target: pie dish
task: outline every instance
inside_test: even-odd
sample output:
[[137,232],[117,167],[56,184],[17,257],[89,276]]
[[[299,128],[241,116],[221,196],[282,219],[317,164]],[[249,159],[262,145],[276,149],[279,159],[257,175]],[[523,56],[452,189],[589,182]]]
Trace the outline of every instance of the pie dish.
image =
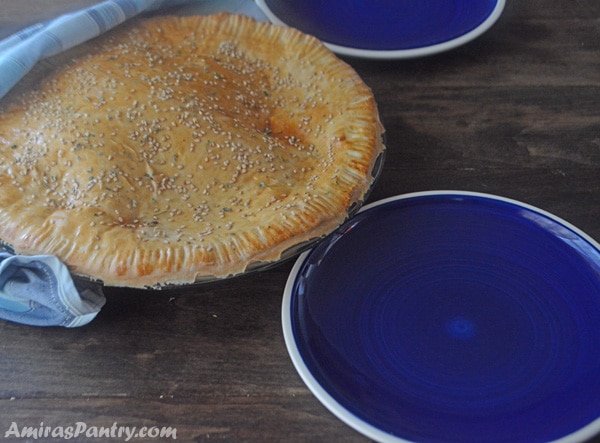
[[352,68],[335,56],[316,39],[289,27],[280,27],[241,15],[222,14],[186,17],[166,16],[137,20],[39,68],[0,103],[0,240],[20,254],[54,254],[75,273],[113,286],[150,287],[191,283],[238,275],[259,264],[276,262],[291,248],[326,235],[343,222],[351,209],[360,205],[373,182],[373,170],[384,149],[381,126],[373,94]]

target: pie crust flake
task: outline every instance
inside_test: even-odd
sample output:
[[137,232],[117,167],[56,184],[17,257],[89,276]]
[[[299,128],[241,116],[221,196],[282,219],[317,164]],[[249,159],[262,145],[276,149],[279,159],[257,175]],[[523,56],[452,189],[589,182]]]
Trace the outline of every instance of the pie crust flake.
[[349,208],[362,201],[373,182],[372,169],[383,148],[382,129],[372,92],[346,63],[339,60],[316,39],[291,28],[277,26],[239,15],[220,14],[194,17],[158,17],[134,21],[70,53],[68,64],[39,67],[24,84],[0,102],[0,239],[20,254],[56,254],[73,272],[114,286],[149,287],[190,283],[241,274],[254,264],[276,262],[288,248],[332,232],[347,217]]

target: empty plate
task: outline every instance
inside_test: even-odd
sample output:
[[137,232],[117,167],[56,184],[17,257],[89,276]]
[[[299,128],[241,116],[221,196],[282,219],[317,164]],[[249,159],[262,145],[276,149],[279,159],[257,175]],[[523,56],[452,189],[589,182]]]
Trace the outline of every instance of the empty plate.
[[446,51],[471,41],[485,32],[498,20],[505,6],[505,0],[454,0],[434,1],[412,0],[333,0],[329,1],[315,0],[294,1],[284,0],[256,0],[257,4],[271,21],[297,28],[322,40],[330,49],[339,54],[367,58],[397,59],[424,56]]
[[380,441],[532,442],[541,441],[583,441],[600,431],[600,246],[586,234],[559,218],[535,207],[500,197],[476,193],[445,191],[403,195],[368,205],[325,240],[299,258],[286,285],[282,310],[284,335],[291,359],[306,385],[332,413],[364,435]]

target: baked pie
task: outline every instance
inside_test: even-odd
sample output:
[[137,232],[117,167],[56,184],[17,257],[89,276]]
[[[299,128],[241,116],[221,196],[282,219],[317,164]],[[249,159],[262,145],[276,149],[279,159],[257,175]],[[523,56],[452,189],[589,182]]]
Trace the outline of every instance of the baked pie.
[[75,275],[86,276],[112,286],[149,287],[190,283],[240,274],[256,264],[276,262],[288,248],[327,234],[343,222],[352,206],[360,203],[372,184],[374,164],[383,150],[382,127],[372,92],[348,65],[334,56],[319,41],[296,30],[237,15],[221,14],[195,17],[158,17],[136,20],[70,53],[68,65],[38,67],[21,87],[0,101],[0,240],[20,254],[56,254]]

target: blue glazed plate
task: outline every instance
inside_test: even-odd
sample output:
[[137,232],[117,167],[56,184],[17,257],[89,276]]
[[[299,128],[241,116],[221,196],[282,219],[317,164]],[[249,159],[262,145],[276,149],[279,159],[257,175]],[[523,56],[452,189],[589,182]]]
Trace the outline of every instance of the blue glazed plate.
[[600,430],[600,246],[587,235],[565,221],[535,207],[499,197],[476,193],[444,191],[403,195],[368,205],[310,252],[303,253],[296,263],[285,288],[282,313],[284,338],[294,366],[311,391],[338,418],[365,435],[379,441],[533,442],[542,441],[584,441]]
[[449,50],[464,44],[478,37],[490,28],[500,18],[505,6],[505,0],[453,0],[435,1],[413,0],[333,0],[329,1],[315,0],[294,1],[288,0],[255,0],[257,4],[272,22],[297,28],[320,39],[333,51],[341,55],[369,58],[398,59],[425,56]]

